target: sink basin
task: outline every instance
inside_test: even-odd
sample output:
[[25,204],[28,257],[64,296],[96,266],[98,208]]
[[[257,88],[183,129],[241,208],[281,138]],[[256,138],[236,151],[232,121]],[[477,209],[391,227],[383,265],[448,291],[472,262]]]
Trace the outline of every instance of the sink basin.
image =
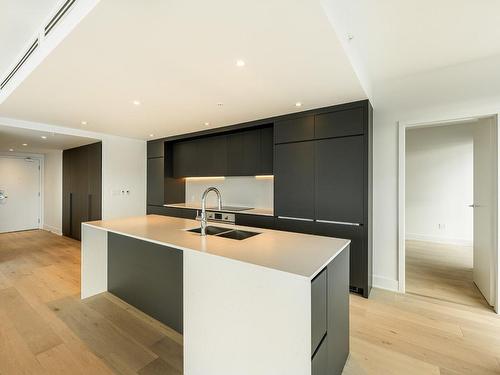
[[222,237],[232,239],[239,240],[243,240],[254,236],[259,234],[261,233],[241,230],[231,230],[224,233],[219,234],[218,237]]
[[[232,230],[233,229],[223,227],[211,226],[207,226],[206,229],[206,233],[209,235],[218,235],[216,234],[227,232]],[[195,228],[187,230],[189,232],[197,233],[201,233],[201,229],[202,228],[199,227]]]

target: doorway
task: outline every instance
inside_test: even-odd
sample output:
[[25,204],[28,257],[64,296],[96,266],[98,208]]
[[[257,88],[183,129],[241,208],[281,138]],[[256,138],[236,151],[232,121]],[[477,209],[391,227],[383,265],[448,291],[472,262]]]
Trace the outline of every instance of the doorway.
[[37,229],[40,227],[41,197],[41,182],[40,159],[25,157],[10,157],[0,156],[0,233]]
[[497,116],[425,124],[400,125],[400,208],[399,251],[400,291],[471,306],[487,307],[496,306],[498,285],[497,272],[498,253],[497,248],[497,204],[498,200],[497,179],[498,162],[497,141]]

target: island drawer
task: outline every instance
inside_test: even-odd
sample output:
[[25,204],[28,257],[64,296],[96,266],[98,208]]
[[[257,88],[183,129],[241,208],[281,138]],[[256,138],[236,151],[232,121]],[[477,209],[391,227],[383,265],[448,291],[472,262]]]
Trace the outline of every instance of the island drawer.
[[327,269],[325,268],[314,278],[311,284],[311,316],[312,320],[311,327],[311,353],[315,352],[327,331]]
[[312,360],[312,368],[311,375],[329,375],[328,366],[328,348],[327,337],[321,342],[321,343]]

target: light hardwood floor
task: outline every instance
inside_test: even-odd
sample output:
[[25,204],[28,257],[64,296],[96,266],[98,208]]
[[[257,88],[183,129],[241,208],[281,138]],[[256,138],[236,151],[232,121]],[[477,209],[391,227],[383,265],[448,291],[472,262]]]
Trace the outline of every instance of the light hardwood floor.
[[473,281],[473,252],[472,247],[417,241],[406,241],[406,292],[415,294],[487,309],[491,309]]
[[[80,254],[78,242],[41,231],[0,234],[0,374],[182,374],[182,337],[109,294],[104,294],[82,302],[79,298]],[[351,295],[351,356],[343,374],[352,375],[375,374],[500,374],[500,318],[486,309],[408,294],[402,295],[375,289],[368,300]]]

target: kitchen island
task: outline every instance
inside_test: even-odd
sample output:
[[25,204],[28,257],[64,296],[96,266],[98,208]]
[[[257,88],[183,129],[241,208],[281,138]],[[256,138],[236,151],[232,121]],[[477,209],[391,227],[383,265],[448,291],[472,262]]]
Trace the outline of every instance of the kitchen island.
[[295,375],[307,375],[340,374],[349,353],[349,240],[238,226],[239,233],[254,232],[259,233],[243,240],[223,237],[236,226],[216,223],[218,235],[203,236],[189,230],[199,227],[198,221],[153,215],[132,218],[84,223],[82,227],[82,299],[108,291],[181,333],[184,338],[184,373],[188,375]]

